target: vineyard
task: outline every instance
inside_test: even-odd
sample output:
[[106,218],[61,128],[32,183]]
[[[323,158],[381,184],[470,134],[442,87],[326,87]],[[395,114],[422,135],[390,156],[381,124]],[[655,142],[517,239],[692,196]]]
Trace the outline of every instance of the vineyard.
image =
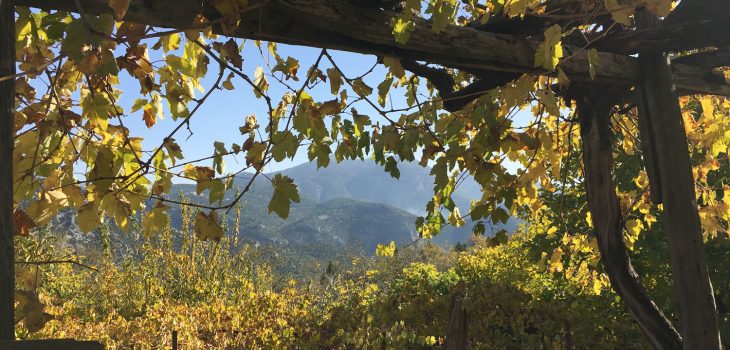
[[[228,253],[237,245],[230,238],[214,244],[191,241],[179,251],[172,250],[169,239],[145,240],[138,253],[144,257],[138,261],[131,259],[113,266],[102,253],[93,269],[72,264],[58,264],[48,267],[20,269],[24,283],[36,283],[47,313],[55,316],[39,330],[21,326],[18,332],[24,338],[67,338],[101,340],[108,348],[129,349],[169,349],[173,330],[178,332],[180,348],[211,349],[272,348],[392,349],[416,348],[429,349],[443,344],[454,297],[466,297],[465,307],[469,314],[486,315],[468,324],[474,348],[611,348],[617,344],[629,348],[646,348],[640,332],[614,295],[599,285],[589,285],[548,271],[549,259],[534,259],[528,234],[520,234],[502,246],[482,238],[464,252],[448,251],[432,245],[409,249],[392,257],[359,257],[349,261],[322,266],[322,275],[302,281],[276,274],[274,267],[261,263],[262,257],[248,243],[238,246],[235,254]],[[44,244],[23,246],[21,255],[31,254],[34,261],[42,260],[55,247],[50,235]],[[666,289],[668,281],[656,281]]]

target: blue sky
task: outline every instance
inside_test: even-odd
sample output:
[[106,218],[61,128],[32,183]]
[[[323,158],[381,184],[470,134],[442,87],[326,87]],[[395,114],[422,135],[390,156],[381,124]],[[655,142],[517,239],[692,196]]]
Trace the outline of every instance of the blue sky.
[[[265,124],[267,110],[264,101],[256,98],[251,88],[237,76],[233,81],[236,89],[232,90],[216,90],[193,117],[190,123],[192,135],[185,129],[180,130],[174,137],[182,148],[185,159],[199,159],[213,154],[213,141],[223,141],[229,148],[232,143],[242,144],[245,139],[238,129],[244,122],[246,115],[256,114],[260,124]],[[145,150],[154,149],[176,127],[180,120],[174,122],[167,112],[165,118],[148,130],[142,119],[142,111],[129,113],[135,99],[144,97],[139,92],[139,83],[125,72],[120,72],[120,89],[124,92],[119,102],[127,113],[125,124],[130,130],[131,135],[144,137],[143,145]],[[317,58],[322,49],[278,44],[278,52],[285,60],[288,55],[300,60],[299,82],[290,80],[286,82],[297,90],[301,85],[308,69]],[[348,77],[356,77],[368,71],[376,62],[375,56],[333,51],[328,51]],[[253,78],[256,68],[264,63],[262,56],[253,41],[246,41],[242,55],[244,59],[243,71]],[[301,150],[294,160],[287,159],[280,163],[271,162],[266,171],[276,171],[307,162],[306,150]],[[387,72],[386,66],[378,65],[373,72],[364,79],[367,84],[375,89]],[[333,100],[328,84],[321,84],[314,89],[307,91],[318,101]],[[269,92],[274,103],[288,90],[274,79],[269,78]],[[218,71],[217,64],[211,60],[207,76],[201,84],[207,89],[213,85]],[[226,159],[226,171],[234,171],[246,164],[242,154]],[[380,119],[365,102],[356,104],[359,113],[367,114],[375,120]],[[405,105],[405,101],[401,92],[391,93],[394,105]],[[320,66],[323,71],[331,66],[324,58]],[[266,43],[262,43],[262,49],[267,56]],[[203,95],[196,90],[197,98]],[[236,164],[237,159],[243,163]],[[167,104],[163,102],[165,109]]]

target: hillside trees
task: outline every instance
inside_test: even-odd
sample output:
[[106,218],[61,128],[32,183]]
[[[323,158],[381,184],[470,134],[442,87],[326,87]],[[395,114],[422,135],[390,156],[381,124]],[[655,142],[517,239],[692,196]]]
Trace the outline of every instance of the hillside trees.
[[[166,209],[170,203],[196,206],[195,231],[199,239],[221,239],[218,211],[232,209],[270,162],[292,158],[301,151],[320,166],[345,159],[372,157],[394,177],[399,177],[398,161],[414,161],[433,166],[434,196],[416,225],[424,238],[438,233],[443,225],[463,225],[466,217],[475,222],[475,231],[482,234],[488,221],[503,221],[519,210],[528,210],[535,219],[545,213],[539,190],[560,191],[579,184],[563,182],[565,161],[581,148],[591,217],[597,240],[585,239],[575,249],[589,249],[595,241],[610,279],[652,343],[659,348],[720,348],[714,302],[703,251],[701,219],[707,235],[727,234],[727,214],[720,214],[728,194],[726,187],[702,190],[703,207],[718,211],[716,216],[697,213],[695,187],[716,168],[691,168],[682,129],[688,117],[678,110],[677,95],[701,94],[702,118],[727,116],[728,102],[729,88],[722,67],[728,65],[723,19],[729,8],[723,1],[683,1],[673,10],[669,0],[613,1],[407,1],[393,13],[391,7],[333,0],[203,1],[65,1],[19,0],[15,4],[42,9],[15,8],[15,60],[21,73],[13,75],[11,66],[0,80],[15,83],[15,105],[5,111],[4,123],[12,120],[13,155],[6,146],[4,157],[12,158],[12,197],[8,188],[0,197],[13,199],[18,234],[46,222],[63,207],[74,207],[82,230],[93,230],[108,216],[123,230],[138,212],[147,235],[160,230],[168,221]],[[625,184],[612,178],[614,143],[608,121],[638,107],[639,140],[619,139],[621,145],[640,142],[653,204],[663,204],[682,323],[681,336],[648,298],[627,257],[622,232],[626,226],[615,188]],[[179,140],[203,103],[218,89],[236,89],[259,98],[267,113],[242,117],[243,144],[215,143],[210,158],[186,160]],[[377,55],[388,71],[376,88],[367,85],[363,76],[347,76],[327,48]],[[164,114],[177,121],[176,127],[152,149],[143,149],[143,140],[131,134],[124,122],[139,117],[151,129]],[[269,179],[274,190],[268,211],[286,217],[291,203],[299,200],[296,184],[284,175]],[[275,43],[238,41],[235,37],[325,48],[307,70],[296,58],[279,56]],[[726,125],[719,121],[706,127],[707,163],[727,161]],[[198,193],[208,192],[210,204],[180,203],[167,193],[175,177],[196,181]],[[469,208],[457,208],[450,196],[465,176],[472,176],[483,188]],[[257,45],[272,63],[248,72],[240,52],[243,45]],[[119,76],[137,79],[142,96],[130,106],[120,106]],[[235,176],[245,170],[255,174],[233,202],[221,203]],[[316,100],[310,92],[318,85],[328,86],[332,96]],[[247,165],[226,173],[225,159],[239,157]],[[7,219],[3,219],[4,247],[12,247]],[[406,106],[393,107],[394,94],[403,94]],[[288,92],[273,95],[269,84],[281,84]],[[3,0],[6,27],[11,6]],[[654,15],[665,18],[656,26]]]

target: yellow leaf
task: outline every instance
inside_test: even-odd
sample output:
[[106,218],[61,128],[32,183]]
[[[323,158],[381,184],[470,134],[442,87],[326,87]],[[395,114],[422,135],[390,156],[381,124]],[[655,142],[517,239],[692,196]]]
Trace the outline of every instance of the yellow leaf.
[[459,210],[456,206],[451,212],[451,213],[448,218],[450,223],[455,227],[460,227],[464,225],[465,224],[465,220],[464,219],[461,215]]
[[626,4],[619,0],[604,0],[606,8],[611,14],[614,21],[621,24],[629,26],[632,25],[631,17],[634,13],[636,7],[632,4]]
[[143,232],[145,235],[150,236],[154,233],[158,233],[162,231],[168,225],[169,221],[169,217],[167,213],[168,207],[163,204],[162,202],[158,202],[154,208],[148,213],[145,216],[142,220]]
[[401,64],[400,60],[396,58],[388,57],[383,57],[383,62],[385,66],[389,67],[390,71],[393,75],[399,79],[403,78],[405,75],[405,71]]
[[557,272],[561,272],[563,269],[563,265],[561,260],[563,255],[563,250],[560,248],[556,248],[553,252],[550,259],[550,263],[549,270],[554,273]]
[[570,84],[570,80],[563,70],[560,68],[558,68],[557,71],[558,72],[557,76],[560,86],[564,88],[568,87]]
[[215,211],[211,211],[211,214],[206,214],[201,211],[199,211],[196,215],[194,226],[195,237],[203,241],[210,239],[217,241],[220,241],[224,234],[223,228],[219,225]]
[[394,241],[391,241],[389,245],[378,244],[376,250],[376,255],[379,256],[383,256],[387,257],[392,256],[395,254],[396,246]]
[[710,96],[703,96],[700,100],[703,112],[703,116],[707,118],[712,118],[714,115],[714,107],[712,101],[712,97]]
[[512,106],[520,106],[525,102],[527,95],[533,88],[535,84],[535,81],[533,77],[529,75],[523,75],[523,76],[501,88],[500,97],[505,103],[505,105]]
[[561,40],[562,38],[562,30],[560,25],[555,24],[547,29],[544,33],[545,39],[538,47],[535,53],[535,60],[534,67],[542,67],[550,71],[554,70],[563,56],[563,52]]
[[643,189],[647,187],[649,183],[648,182],[648,177],[645,171],[640,171],[638,176],[634,179],[634,183],[641,189]]
[[665,17],[670,13],[672,9],[673,1],[671,0],[645,0],[644,5],[648,10],[659,17]]
[[94,203],[90,202],[82,206],[78,211],[77,220],[79,227],[83,232],[87,233],[91,231],[101,225],[101,218],[98,209]]
[[591,213],[589,211],[586,215],[586,221],[588,225],[588,226],[592,228],[593,226]]
[[341,106],[340,102],[336,99],[324,102],[319,106],[318,110],[319,114],[323,116],[328,115],[335,115],[340,113],[341,111]]
[[527,11],[528,7],[533,1],[529,0],[509,0],[505,5],[505,11],[509,17],[521,16],[520,17],[524,16]]
[[589,73],[592,80],[595,80],[596,73],[596,69],[595,67],[598,62],[598,52],[595,48],[591,48],[589,51],[588,57],[589,63]]
[[122,20],[124,17],[129,7],[130,0],[108,0],[108,6],[112,9],[117,20]]
[[592,288],[595,295],[600,295],[602,290],[602,284],[599,279],[595,278],[593,280],[593,284]]

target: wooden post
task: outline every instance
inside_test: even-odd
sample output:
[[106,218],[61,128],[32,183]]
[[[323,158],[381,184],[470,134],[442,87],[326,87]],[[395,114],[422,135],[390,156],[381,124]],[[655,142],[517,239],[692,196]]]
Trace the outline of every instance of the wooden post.
[[446,334],[446,341],[444,347],[447,350],[464,350],[468,349],[468,322],[466,310],[464,308],[464,302],[465,294],[463,291],[455,294],[452,299],[450,316],[449,317]]
[[601,261],[610,280],[612,287],[620,297],[653,347],[657,349],[682,349],[682,340],[674,327],[648,295],[632,265],[623,238],[624,224],[613,178],[613,158],[612,137],[609,126],[609,119],[613,105],[610,99],[610,90],[603,87],[581,87],[579,96],[574,96],[577,101],[577,112],[580,119],[581,134],[583,149],[584,176],[589,208],[592,218],[595,234],[601,254]]
[[104,346],[100,343],[95,341],[78,341],[71,339],[51,339],[47,340],[37,340],[15,341],[0,341],[0,349],[5,350],[104,350]]
[[[669,60],[661,51],[644,51],[639,54],[640,78],[638,91],[639,97],[639,117],[646,126],[640,129],[642,143],[647,143],[644,148],[651,148],[649,155],[653,157],[655,178],[652,185],[658,185],[651,191],[660,191],[660,195],[652,196],[660,199],[663,205],[664,230],[667,236],[675,295],[678,299],[684,349],[720,350],[721,345],[714,294],[709,277],[702,229],[698,213],[695,186],[685,130]],[[659,25],[656,17],[644,10],[636,14],[640,27],[649,28]]]
[[178,332],[177,330],[173,330],[172,335],[172,350],[178,350]]
[[[15,95],[14,78],[0,82],[0,340],[13,340],[15,336],[14,327],[14,296],[15,284],[14,280],[13,211],[13,174],[12,170],[13,156],[13,116]],[[0,0],[0,76],[4,77],[15,74],[15,64],[14,5],[13,0]]]

